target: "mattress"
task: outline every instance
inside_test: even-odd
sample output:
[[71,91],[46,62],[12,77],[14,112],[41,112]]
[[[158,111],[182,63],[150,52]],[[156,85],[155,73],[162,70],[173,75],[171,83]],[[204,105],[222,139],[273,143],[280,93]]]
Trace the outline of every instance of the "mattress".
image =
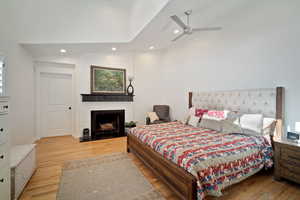
[[206,195],[221,196],[222,194],[221,190],[228,186],[241,181],[257,172],[264,167],[268,168],[273,165],[272,156],[273,151],[270,143],[265,137],[259,136],[250,136],[238,134],[221,133],[213,130],[193,127],[177,121],[168,123],[151,125],[140,126],[132,129],[129,134],[136,136],[140,141],[149,146],[164,157],[187,171],[197,178],[197,196],[199,200],[204,199]]

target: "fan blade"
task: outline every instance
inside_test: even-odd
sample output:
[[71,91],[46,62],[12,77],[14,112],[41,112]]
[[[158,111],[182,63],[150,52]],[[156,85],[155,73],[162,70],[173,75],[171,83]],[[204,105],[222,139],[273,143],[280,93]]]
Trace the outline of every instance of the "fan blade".
[[186,34],[186,33],[183,32],[183,33],[179,35],[175,38],[171,41],[174,42]]
[[191,30],[196,31],[215,31],[223,29],[220,27],[208,27],[206,28],[194,28]]
[[183,29],[187,29],[188,27],[178,16],[174,15],[170,17],[172,18],[171,19]]

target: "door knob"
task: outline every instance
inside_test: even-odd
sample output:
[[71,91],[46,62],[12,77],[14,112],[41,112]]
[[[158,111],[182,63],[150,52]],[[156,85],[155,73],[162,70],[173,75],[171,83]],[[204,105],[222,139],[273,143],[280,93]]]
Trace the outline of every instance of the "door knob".
[[5,130],[2,128],[0,128],[0,132],[3,132]]
[[71,107],[67,108],[70,110],[73,108]]
[[4,178],[2,178],[1,180],[0,178],[0,182],[3,183],[4,182]]
[[1,154],[0,159],[4,159],[4,155],[2,155]]

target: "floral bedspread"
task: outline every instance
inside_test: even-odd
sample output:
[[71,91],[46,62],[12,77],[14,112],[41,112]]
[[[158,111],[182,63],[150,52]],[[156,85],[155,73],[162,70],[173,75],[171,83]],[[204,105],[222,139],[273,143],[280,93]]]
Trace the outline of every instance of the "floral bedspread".
[[196,177],[198,186],[197,191],[198,200],[202,200],[207,195],[218,196],[222,195],[221,190],[227,186],[234,184],[254,174],[264,167],[268,168],[273,165],[272,156],[272,148],[268,141],[263,136],[248,136],[240,134],[226,134],[217,132],[209,129],[197,128],[178,122],[171,122],[169,123],[141,126],[131,129],[131,133],[153,149],[165,157],[186,170]]

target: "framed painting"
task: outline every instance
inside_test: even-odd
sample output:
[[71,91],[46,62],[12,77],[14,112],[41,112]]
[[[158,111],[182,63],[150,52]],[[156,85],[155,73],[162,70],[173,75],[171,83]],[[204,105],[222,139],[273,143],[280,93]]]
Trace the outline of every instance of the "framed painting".
[[126,92],[126,71],[125,69],[113,68],[94,66],[92,64],[91,69],[91,94],[125,94]]

